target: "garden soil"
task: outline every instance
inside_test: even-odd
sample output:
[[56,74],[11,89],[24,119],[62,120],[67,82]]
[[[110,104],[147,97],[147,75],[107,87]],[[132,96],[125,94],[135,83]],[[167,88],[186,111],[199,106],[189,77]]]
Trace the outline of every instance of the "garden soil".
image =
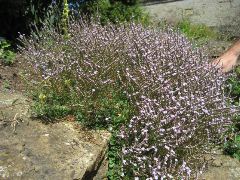
[[203,180],[239,180],[240,178],[240,164],[239,160],[229,157],[231,156],[223,155],[221,150],[219,150],[212,154],[206,155],[205,154],[205,159],[207,163],[207,167],[205,171],[201,177],[200,175],[200,179]]

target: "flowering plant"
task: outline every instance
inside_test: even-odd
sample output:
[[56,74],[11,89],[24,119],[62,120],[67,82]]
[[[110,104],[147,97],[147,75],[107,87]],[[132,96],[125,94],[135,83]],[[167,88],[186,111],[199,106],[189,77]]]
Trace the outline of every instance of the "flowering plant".
[[226,76],[220,73],[218,69],[214,67],[210,67],[208,58],[201,49],[196,48],[182,35],[170,29],[164,32],[160,32],[150,29],[146,29],[139,26],[132,26],[133,39],[128,38],[128,54],[134,67],[125,69],[125,87],[132,86],[133,91],[129,91],[128,95],[137,107],[137,112],[127,125],[121,130],[120,136],[124,142],[124,146],[122,152],[123,175],[132,176],[137,178],[144,177],[147,179],[162,179],[198,177],[201,166],[199,166],[203,160],[202,154],[203,154],[211,149],[213,142],[223,140],[223,135],[229,125],[236,109],[227,104],[231,101],[224,94]]
[[[151,27],[145,27],[135,23],[115,25],[109,23],[104,27],[97,21],[87,22],[83,20],[79,22],[73,22],[69,24],[69,38],[65,38],[58,32],[51,30],[45,30],[39,39],[20,38],[25,46],[21,48],[22,54],[28,64],[25,77],[34,84],[33,89],[45,95],[44,103],[50,107],[57,103],[66,108],[70,108],[69,113],[73,113],[77,111],[80,115],[97,124],[102,123],[105,127],[111,126],[114,120],[119,121],[117,117],[121,116],[127,120],[124,121],[120,118],[123,125],[120,129],[119,137],[123,145],[121,155],[123,176],[134,178],[157,179],[183,178],[196,177],[201,166],[201,153],[210,149],[213,142],[223,139],[222,134],[230,123],[232,115],[236,111],[234,107],[228,105],[229,99],[224,93],[224,84],[226,77],[220,74],[218,68],[208,66],[208,58],[200,49],[196,48],[181,34],[170,29],[161,30]],[[124,94],[130,105],[125,107],[131,109],[119,108],[121,103],[112,100],[112,94]],[[112,102],[110,106],[98,105],[102,98]],[[103,112],[100,119],[99,112],[103,107],[108,110]],[[126,112],[125,116],[121,111]]]

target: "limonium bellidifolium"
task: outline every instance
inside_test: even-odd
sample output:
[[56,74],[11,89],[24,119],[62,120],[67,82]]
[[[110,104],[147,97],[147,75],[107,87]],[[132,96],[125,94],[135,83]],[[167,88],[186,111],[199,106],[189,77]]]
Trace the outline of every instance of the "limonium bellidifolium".
[[61,86],[66,86],[66,79],[74,82],[71,90],[78,94],[78,98],[87,99],[100,91],[106,91],[110,88],[121,90],[129,99],[135,110],[135,115],[120,129],[119,136],[123,144],[121,155],[122,161],[122,176],[138,179],[181,179],[196,178],[202,166],[204,152],[209,151],[213,143],[223,138],[223,135],[231,121],[235,108],[229,105],[229,98],[224,94],[225,75],[221,74],[217,68],[210,66],[208,58],[201,49],[194,47],[190,41],[180,33],[169,28],[162,30],[133,23],[116,25],[110,24],[103,26],[99,22],[76,21],[69,24],[69,38],[64,38],[60,33],[46,30],[37,38],[32,36],[30,39],[22,38],[24,46],[21,51],[26,63],[29,80],[34,79],[34,83],[50,82],[57,84],[56,88],[60,91]]

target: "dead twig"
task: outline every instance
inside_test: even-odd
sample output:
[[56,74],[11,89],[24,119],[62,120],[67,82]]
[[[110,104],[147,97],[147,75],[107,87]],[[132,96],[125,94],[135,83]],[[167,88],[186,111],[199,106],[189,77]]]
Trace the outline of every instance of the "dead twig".
[[16,131],[16,127],[18,123],[19,125],[19,122],[17,118],[18,113],[16,113],[13,120],[12,119],[11,127],[13,127],[13,131],[15,134]]

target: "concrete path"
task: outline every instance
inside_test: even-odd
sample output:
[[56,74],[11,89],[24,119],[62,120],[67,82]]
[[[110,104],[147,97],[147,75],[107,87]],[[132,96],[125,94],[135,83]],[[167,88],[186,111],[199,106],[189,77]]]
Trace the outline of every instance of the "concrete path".
[[144,8],[149,12],[151,16],[153,16],[157,19],[166,19],[173,22],[181,20],[185,18],[189,18],[192,23],[200,24],[204,24],[208,26],[213,26],[217,27],[222,26],[226,26],[234,24],[240,24],[240,0],[185,0],[171,1],[163,0],[165,1],[159,0],[153,1],[147,1],[151,3],[145,3]]

